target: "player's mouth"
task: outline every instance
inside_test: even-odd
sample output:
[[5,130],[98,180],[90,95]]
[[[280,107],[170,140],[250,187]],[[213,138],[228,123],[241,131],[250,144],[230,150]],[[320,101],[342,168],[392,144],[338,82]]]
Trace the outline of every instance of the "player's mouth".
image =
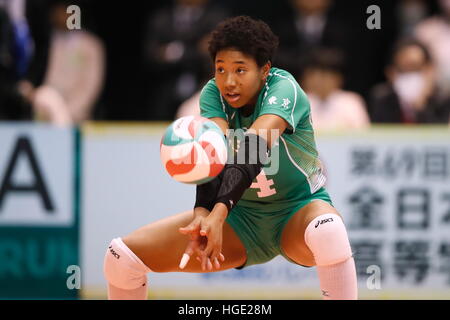
[[234,93],[226,93],[226,97],[228,102],[232,103],[237,102],[240,98],[240,94]]

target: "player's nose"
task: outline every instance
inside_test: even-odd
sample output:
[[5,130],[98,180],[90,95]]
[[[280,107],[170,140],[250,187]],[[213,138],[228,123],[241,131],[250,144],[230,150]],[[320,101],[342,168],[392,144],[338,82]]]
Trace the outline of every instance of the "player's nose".
[[225,82],[225,86],[228,88],[232,88],[236,86],[236,80],[234,76],[230,74],[226,77]]

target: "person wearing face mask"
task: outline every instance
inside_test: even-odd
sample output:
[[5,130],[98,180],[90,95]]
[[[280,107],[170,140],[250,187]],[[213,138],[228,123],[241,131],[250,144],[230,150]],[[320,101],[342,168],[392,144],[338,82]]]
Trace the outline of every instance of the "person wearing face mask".
[[394,48],[390,64],[385,70],[387,82],[376,86],[372,91],[369,105],[372,122],[377,123],[447,123],[449,119],[450,105],[450,100],[438,100],[435,76],[435,68],[428,49],[420,42],[414,39],[406,39],[400,41]]

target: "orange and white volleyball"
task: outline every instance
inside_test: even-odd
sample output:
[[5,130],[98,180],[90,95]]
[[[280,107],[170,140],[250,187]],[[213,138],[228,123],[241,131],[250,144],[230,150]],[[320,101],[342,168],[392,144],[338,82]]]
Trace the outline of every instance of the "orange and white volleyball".
[[199,116],[185,116],[174,121],[166,130],[161,140],[160,151],[160,155],[162,163],[169,175],[177,181],[190,184],[200,184],[208,182],[218,175],[223,169],[227,161],[228,152],[226,139],[222,131],[216,123],[206,118]]

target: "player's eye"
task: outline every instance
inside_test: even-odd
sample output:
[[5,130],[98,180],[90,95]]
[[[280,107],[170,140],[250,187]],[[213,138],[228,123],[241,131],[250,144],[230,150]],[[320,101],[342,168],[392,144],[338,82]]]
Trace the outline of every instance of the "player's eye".
[[244,74],[246,70],[242,68],[238,68],[237,71],[238,74]]
[[216,70],[217,73],[222,73],[220,74],[224,73],[224,69],[222,67],[218,67]]

